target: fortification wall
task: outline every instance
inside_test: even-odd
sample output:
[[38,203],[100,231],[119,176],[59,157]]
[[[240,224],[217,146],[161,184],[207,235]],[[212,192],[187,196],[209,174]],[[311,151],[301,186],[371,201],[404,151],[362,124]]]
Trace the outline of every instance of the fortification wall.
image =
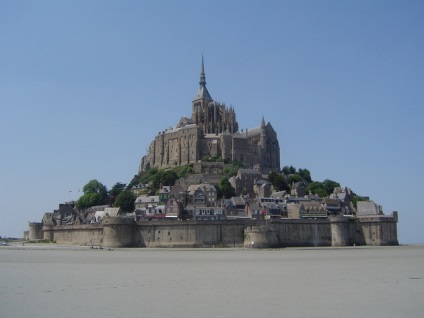
[[[398,245],[397,236],[397,214],[393,216],[379,216],[355,218],[347,218],[341,217],[322,220],[272,220],[190,221],[145,221],[136,223],[133,218],[117,217],[111,217],[104,219],[102,224],[54,226],[43,226],[42,230],[44,239],[67,245],[102,245],[106,247],[213,247],[252,247],[256,248],[279,247],[324,246],[375,245]],[[38,227],[33,226],[33,232]]]
[[397,212],[393,212],[392,216],[381,215],[360,217],[359,221],[361,225],[361,233],[363,240],[366,245],[382,246],[387,245],[399,245],[397,237],[397,226],[398,216]]
[[43,229],[44,235],[44,239],[52,241],[62,245],[97,245],[95,246],[103,245],[103,226],[99,224],[91,224],[87,225],[72,225],[50,226],[44,226]]
[[309,246],[331,246],[331,234],[329,220],[277,220],[278,228],[278,237],[282,247]]
[[263,221],[256,222],[255,226],[247,227],[245,230],[245,247],[261,248],[268,247],[289,247],[312,246],[331,246],[331,234],[329,220],[276,220],[271,222]]
[[242,247],[244,243],[244,228],[247,226],[246,221],[217,221],[213,222],[209,221],[161,221],[159,222],[139,222],[137,228],[136,241],[136,245],[142,247],[203,247],[207,246],[226,247]]

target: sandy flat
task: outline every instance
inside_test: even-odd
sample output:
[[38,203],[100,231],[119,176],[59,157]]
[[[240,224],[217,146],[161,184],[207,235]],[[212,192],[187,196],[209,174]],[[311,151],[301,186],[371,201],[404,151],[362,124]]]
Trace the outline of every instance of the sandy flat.
[[424,246],[323,248],[260,250],[238,249],[130,249],[98,250],[85,247],[76,248],[46,245],[42,246],[12,246],[0,247],[0,317],[215,317],[424,317]]

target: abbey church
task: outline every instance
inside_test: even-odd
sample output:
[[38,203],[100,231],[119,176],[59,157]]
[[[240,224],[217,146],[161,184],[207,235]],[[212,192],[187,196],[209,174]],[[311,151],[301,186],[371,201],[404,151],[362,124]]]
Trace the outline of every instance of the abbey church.
[[280,170],[280,150],[276,132],[270,123],[265,124],[264,118],[260,121],[260,126],[240,132],[234,107],[227,107],[223,104],[213,100],[206,87],[206,81],[203,56],[202,57],[199,88],[192,102],[192,112],[191,117],[182,117],[174,128],[161,131],[150,144],[149,151],[141,160],[139,172],[146,171],[149,167],[165,168],[181,166],[198,162],[206,157],[220,159],[226,162],[241,161],[246,168],[257,167],[264,172],[272,170]]

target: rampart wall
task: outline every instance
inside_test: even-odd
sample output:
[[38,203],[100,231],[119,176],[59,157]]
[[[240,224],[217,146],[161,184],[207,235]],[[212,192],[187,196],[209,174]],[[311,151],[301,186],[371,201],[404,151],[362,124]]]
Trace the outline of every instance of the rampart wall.
[[49,240],[56,243],[64,245],[92,245],[99,246],[103,245],[104,235],[103,236],[104,229],[103,225],[99,224],[91,224],[87,225],[73,225],[51,226],[43,226],[43,239]]
[[244,243],[244,229],[252,222],[248,221],[235,221],[176,221],[146,222],[140,222],[137,227],[136,240],[137,246],[146,247],[205,247],[209,246],[224,247],[243,247]]
[[117,217],[105,218],[102,224],[49,226],[43,226],[40,234],[36,226],[30,227],[34,238],[42,238],[66,245],[102,245],[106,247],[159,247],[163,248],[182,247],[249,247],[258,248],[281,247],[322,246],[377,245],[398,245],[397,234],[397,212],[390,216],[379,216],[355,218],[335,217],[323,220],[284,219],[272,220],[181,221],[150,221],[136,222],[133,218]]
[[392,216],[372,216],[360,217],[359,221],[361,225],[360,230],[359,228],[361,237],[366,245],[398,245],[397,230],[398,212],[393,212]]

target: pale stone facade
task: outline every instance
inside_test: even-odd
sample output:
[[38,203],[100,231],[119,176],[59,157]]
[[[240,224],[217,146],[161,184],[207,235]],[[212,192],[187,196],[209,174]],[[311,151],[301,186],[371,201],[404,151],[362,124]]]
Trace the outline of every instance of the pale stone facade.
[[206,87],[203,59],[202,63],[199,89],[192,103],[192,118],[182,117],[175,128],[162,131],[156,136],[150,145],[148,153],[141,160],[139,172],[144,171],[151,167],[164,168],[181,166],[195,163],[206,157],[216,158],[227,162],[240,161],[247,167],[258,165],[262,171],[280,170],[280,150],[277,135],[271,124],[265,122],[263,118],[259,127],[239,132],[234,107],[227,107],[223,104],[213,101]]

